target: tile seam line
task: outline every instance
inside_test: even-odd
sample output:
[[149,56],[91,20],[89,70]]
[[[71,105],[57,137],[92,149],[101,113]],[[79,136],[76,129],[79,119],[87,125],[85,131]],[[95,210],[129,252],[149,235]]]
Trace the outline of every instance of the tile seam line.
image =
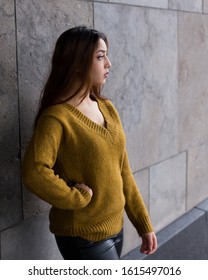
[[172,12],[176,12],[176,13],[178,12],[194,14],[204,14],[202,9],[202,11],[192,11],[180,9],[177,9],[169,8],[169,4],[168,3],[168,7],[161,7],[147,6],[131,4],[126,3],[112,2],[106,2],[96,1],[92,1],[93,3],[100,4],[105,4],[114,5],[123,6],[136,7],[134,8],[138,7],[141,8],[161,10],[163,11],[163,10]]
[[153,167],[166,161],[177,157],[178,156],[183,155],[181,154],[187,153],[187,151],[189,150],[185,149],[183,150],[182,150],[175,154],[170,155],[169,157],[162,159],[154,163],[147,166],[145,166],[142,168],[138,170],[133,171],[132,174],[134,175],[140,172],[148,169]]
[[18,1],[14,0],[14,16],[15,32],[16,54],[16,85],[17,95],[18,113],[18,117],[19,133],[19,137],[18,139],[19,143],[18,147],[19,146],[18,156],[19,162],[20,181],[20,185],[21,191],[20,190],[21,198],[21,207],[22,205],[21,216],[22,220],[24,219],[23,206],[23,193],[21,175],[21,163],[22,153],[21,149],[22,145],[21,132],[21,120],[20,99],[19,80],[19,66],[18,51],[17,24],[17,2]]

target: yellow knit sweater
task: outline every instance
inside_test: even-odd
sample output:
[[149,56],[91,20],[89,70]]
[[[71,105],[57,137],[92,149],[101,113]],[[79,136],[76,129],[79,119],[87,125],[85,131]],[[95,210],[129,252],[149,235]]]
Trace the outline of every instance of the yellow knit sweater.
[[[24,157],[22,169],[22,174],[24,185],[32,192],[52,205],[49,217],[50,221],[50,228],[51,232],[57,235],[78,236],[91,240],[96,241],[112,236],[120,231],[123,225],[123,216],[124,206],[129,218],[140,235],[154,230],[153,229],[148,214],[137,187],[129,165],[128,158],[125,146],[125,137],[117,111],[109,100],[104,101],[96,97],[99,108],[103,115],[106,123],[106,127],[100,126],[92,121],[70,104],[65,103],[52,106],[45,110],[39,120],[31,140],[28,146]],[[73,185],[71,186],[69,182],[76,182],[83,183],[90,187],[93,191],[92,198],[86,190],[78,189]]]

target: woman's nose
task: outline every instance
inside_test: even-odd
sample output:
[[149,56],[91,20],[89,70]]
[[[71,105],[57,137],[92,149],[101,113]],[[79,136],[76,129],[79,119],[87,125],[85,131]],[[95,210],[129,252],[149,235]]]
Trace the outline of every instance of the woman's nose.
[[112,66],[112,65],[108,57],[107,58],[106,63],[106,67],[109,68]]

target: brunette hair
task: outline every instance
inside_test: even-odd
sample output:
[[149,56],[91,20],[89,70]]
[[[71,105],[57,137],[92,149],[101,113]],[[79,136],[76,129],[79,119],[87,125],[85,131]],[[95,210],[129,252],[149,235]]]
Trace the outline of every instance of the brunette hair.
[[[51,70],[48,78],[42,92],[40,106],[35,121],[35,126],[39,118],[43,111],[49,106],[70,100],[73,97],[87,85],[87,88],[83,95],[83,99],[89,91],[91,95],[100,95],[102,89],[92,85],[90,77],[90,72],[92,64],[93,54],[98,44],[99,39],[103,39],[108,47],[108,41],[105,34],[93,29],[88,28],[84,26],[78,26],[67,30],[61,34],[56,43],[51,63]],[[78,77],[80,81],[80,87],[65,100],[62,99],[73,85],[73,83]]]

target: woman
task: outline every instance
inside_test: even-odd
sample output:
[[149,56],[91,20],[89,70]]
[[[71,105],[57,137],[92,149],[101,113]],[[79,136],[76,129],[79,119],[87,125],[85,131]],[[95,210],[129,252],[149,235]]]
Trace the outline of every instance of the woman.
[[29,190],[52,205],[49,217],[50,221],[50,230],[55,236],[58,247],[64,259],[120,259],[123,239],[123,213],[125,208],[129,218],[137,230],[142,239],[141,252],[147,254],[155,252],[158,244],[146,209],[133,177],[129,164],[125,144],[125,137],[118,114],[111,102],[100,95],[102,87],[105,83],[111,64],[108,57],[108,40],[104,34],[92,29],[80,26],[70,29],[64,32],[57,41],[52,60],[52,66],[50,75],[43,91],[42,100],[35,124],[34,133],[26,151],[23,162],[23,182]]

